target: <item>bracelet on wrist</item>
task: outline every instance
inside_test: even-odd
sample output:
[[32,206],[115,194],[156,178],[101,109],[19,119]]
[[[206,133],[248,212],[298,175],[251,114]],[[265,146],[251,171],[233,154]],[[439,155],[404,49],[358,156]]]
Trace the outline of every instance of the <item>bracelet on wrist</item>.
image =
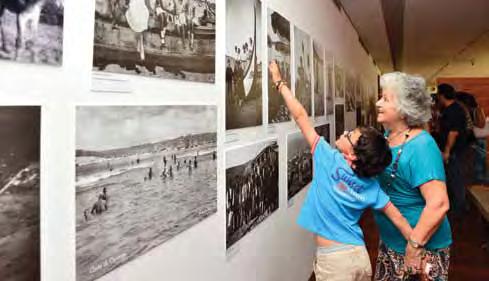
[[281,86],[286,83],[285,82],[284,80],[280,80],[276,82],[275,83],[275,87],[277,91],[280,91]]
[[424,248],[424,245],[423,245],[415,240],[414,240],[411,238],[409,238],[408,241],[409,245],[414,248],[416,249],[420,249]]

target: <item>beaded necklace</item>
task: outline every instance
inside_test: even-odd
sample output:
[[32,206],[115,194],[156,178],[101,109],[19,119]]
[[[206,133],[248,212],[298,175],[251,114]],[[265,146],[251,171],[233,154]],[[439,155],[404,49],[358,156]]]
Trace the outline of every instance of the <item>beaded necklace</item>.
[[398,171],[399,161],[401,156],[405,145],[410,136],[411,128],[410,128],[405,135],[405,138],[399,150],[396,155],[396,158],[393,165],[393,168],[390,175],[390,180],[387,184],[387,187],[391,188],[392,186],[392,184],[396,177],[397,169]]

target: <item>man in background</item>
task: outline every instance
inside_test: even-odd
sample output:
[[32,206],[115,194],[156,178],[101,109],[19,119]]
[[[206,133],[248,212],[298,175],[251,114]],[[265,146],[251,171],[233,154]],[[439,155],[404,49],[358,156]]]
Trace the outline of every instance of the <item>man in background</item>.
[[447,186],[451,209],[451,213],[455,218],[459,218],[466,212],[465,185],[461,171],[461,162],[464,157],[464,152],[467,147],[467,123],[466,114],[462,106],[456,100],[456,93],[453,87],[448,84],[440,84],[438,87],[438,101],[442,110],[439,120],[439,146],[445,162],[445,168],[447,176]]

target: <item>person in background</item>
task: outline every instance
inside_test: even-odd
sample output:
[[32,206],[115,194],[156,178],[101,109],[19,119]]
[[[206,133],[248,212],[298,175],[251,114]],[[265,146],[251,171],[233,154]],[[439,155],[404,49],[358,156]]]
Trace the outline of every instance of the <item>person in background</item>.
[[456,93],[453,87],[448,84],[440,84],[438,87],[438,100],[442,109],[439,121],[440,132],[439,147],[443,154],[443,158],[446,166],[448,194],[450,199],[451,213],[455,219],[461,218],[464,214],[467,207],[466,203],[465,184],[462,174],[462,168],[461,163],[465,156],[465,152],[468,145],[467,130],[467,122],[466,113],[463,107],[456,100]]
[[486,117],[483,108],[479,106],[474,96],[466,92],[457,92],[457,100],[464,108],[466,112],[467,126],[467,132],[468,146],[465,152],[465,158],[463,162],[464,171],[463,176],[471,184],[475,182],[483,182],[485,176],[486,140],[484,136],[486,135],[483,130],[486,125]]
[[486,117],[485,122],[485,126],[482,128],[474,127],[474,134],[476,138],[476,145],[474,161],[475,182],[485,184],[489,183],[486,174],[486,160],[487,146],[486,141],[489,136],[489,117]]
[[[452,242],[451,229],[446,214],[449,208],[445,174],[442,155],[433,137],[423,129],[431,117],[431,98],[426,89],[425,79],[399,72],[383,74],[380,79],[382,95],[377,104],[377,120],[386,130],[386,135],[393,157],[391,164],[378,178],[381,186],[401,213],[409,222],[413,230],[407,239],[382,212],[374,211],[374,217],[381,235],[374,280],[381,281],[419,280],[419,278],[441,281],[448,280],[448,270],[450,258],[450,246]],[[403,272],[404,267],[413,276],[405,276]]]

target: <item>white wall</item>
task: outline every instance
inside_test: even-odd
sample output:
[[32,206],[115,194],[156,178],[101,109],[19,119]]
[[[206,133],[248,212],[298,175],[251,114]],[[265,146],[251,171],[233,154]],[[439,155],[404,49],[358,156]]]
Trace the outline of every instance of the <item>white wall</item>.
[[[225,156],[224,106],[225,0],[217,0],[218,10],[216,73],[216,85],[127,76],[133,93],[123,94],[104,94],[91,92],[91,73],[94,11],[95,1],[65,1],[63,67],[57,67],[22,64],[0,61],[0,105],[26,104],[33,105],[42,105],[41,206],[42,281],[75,281],[75,198],[74,178],[75,142],[75,106],[94,104],[114,105],[149,104],[219,104],[219,134],[218,213],[139,258],[124,265],[104,276],[101,280],[201,280],[266,281],[270,280],[291,281],[307,280],[311,273],[314,248],[311,235],[300,229],[295,222],[305,191],[298,194],[289,208],[286,199],[286,160],[285,133],[293,129],[294,125],[290,123],[269,130],[267,126],[242,130],[250,134],[232,145],[239,145],[265,135],[277,135],[279,139],[281,163],[280,196],[280,208],[254,230],[242,239],[230,253],[226,254],[225,241]],[[320,42],[342,67],[361,73],[367,81],[376,81],[376,69],[358,42],[356,33],[344,15],[329,0],[264,0],[263,17],[270,6]],[[264,31],[267,25],[264,21],[262,25]]]

